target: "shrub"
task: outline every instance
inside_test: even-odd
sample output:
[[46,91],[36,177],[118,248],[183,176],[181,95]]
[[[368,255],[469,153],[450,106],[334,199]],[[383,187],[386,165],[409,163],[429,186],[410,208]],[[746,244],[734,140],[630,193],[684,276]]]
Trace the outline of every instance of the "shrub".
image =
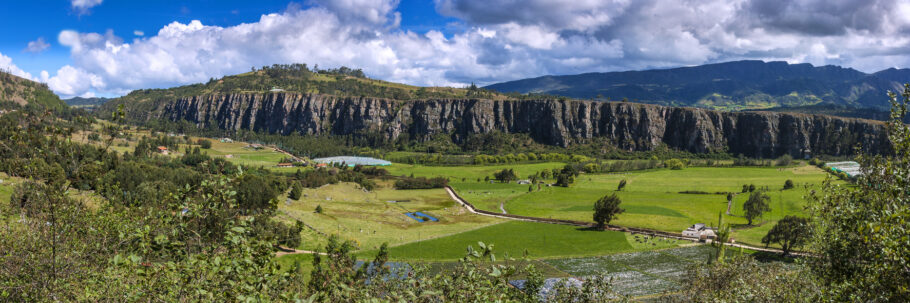
[[323,209],[321,205],[317,205],[317,206],[315,210],[315,211],[317,214],[321,214],[323,213]]
[[670,159],[664,162],[664,166],[672,170],[679,170],[684,169],[685,165],[681,160],[677,159]]
[[793,162],[793,158],[790,155],[786,154],[776,159],[775,164],[777,166],[789,166]]
[[788,189],[792,189],[794,186],[794,184],[792,180],[788,179],[789,180],[786,180],[784,184],[783,189],[787,190]]
[[202,149],[210,149],[212,146],[212,142],[208,140],[204,139],[200,139],[199,138],[198,143]]

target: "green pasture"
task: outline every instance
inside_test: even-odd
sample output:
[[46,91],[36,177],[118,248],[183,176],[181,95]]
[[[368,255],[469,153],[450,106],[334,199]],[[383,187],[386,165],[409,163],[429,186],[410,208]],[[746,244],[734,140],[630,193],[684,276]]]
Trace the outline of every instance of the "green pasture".
[[[314,189],[303,189],[303,195],[299,201],[289,201],[283,197],[279,202],[279,210],[286,218],[305,222],[325,234],[337,234],[343,239],[355,241],[361,250],[377,249],[384,242],[394,245],[447,236],[479,228],[502,221],[503,220],[471,214],[454,202],[443,189],[415,190],[394,190],[388,182],[379,182],[379,187],[370,192],[364,192],[357,184],[343,183],[328,185]],[[422,212],[438,218],[438,222],[419,222],[405,215],[406,212]],[[319,243],[313,244],[309,241],[303,241],[304,248],[311,249],[318,247]],[[322,206],[323,214],[315,213],[316,206]]]
[[[623,226],[649,228],[677,233],[694,223],[717,223],[718,212],[727,212],[726,192],[737,193],[731,208],[732,216],[725,216],[725,221],[734,225],[733,237],[738,241],[759,245],[760,240],[775,223],[786,215],[802,215],[805,204],[804,196],[811,190],[818,190],[828,174],[813,166],[798,166],[785,168],[755,167],[731,167],[727,168],[695,167],[678,170],[661,169],[609,174],[581,174],[570,188],[542,186],[538,192],[536,185],[530,193],[527,185],[475,182],[462,182],[453,180],[452,184],[461,196],[479,208],[500,213],[500,203],[508,213],[538,217],[591,221],[594,201],[605,195],[616,193],[622,200],[622,207],[627,210],[611,223]],[[759,188],[767,187],[772,211],[749,227],[742,216],[742,203],[748,199],[749,193],[740,193],[743,184],[754,184]],[[782,186],[788,178],[797,185],[794,189],[782,190]],[[624,191],[616,191],[617,184],[624,179],[628,181]],[[710,194],[683,194],[682,191],[702,191]]]
[[573,226],[517,221],[510,221],[441,238],[394,246],[390,250],[390,258],[398,260],[423,260],[446,261],[456,260],[464,257],[468,246],[478,249],[478,242],[494,245],[494,252],[500,258],[507,256],[518,258],[524,257],[526,252],[529,258],[537,259],[572,256],[589,256],[674,247],[686,242],[662,239],[639,237],[620,232],[610,231],[596,231]]

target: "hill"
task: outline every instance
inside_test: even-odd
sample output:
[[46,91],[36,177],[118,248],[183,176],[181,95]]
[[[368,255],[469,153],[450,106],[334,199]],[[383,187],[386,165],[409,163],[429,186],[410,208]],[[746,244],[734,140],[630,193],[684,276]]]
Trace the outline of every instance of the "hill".
[[584,99],[617,100],[627,99],[637,102],[677,106],[689,106],[725,110],[760,109],[801,106],[829,103],[854,107],[889,108],[886,91],[900,91],[903,83],[910,82],[910,69],[890,69],[871,74],[867,74],[853,69],[834,66],[814,66],[810,64],[789,64],[785,62],[735,61],[730,62],[678,68],[539,77],[493,84],[484,88],[500,92],[541,93]]
[[4,103],[9,105],[16,104],[20,106],[24,106],[28,104],[40,105],[52,109],[60,109],[66,107],[66,104],[43,83],[36,82],[26,79],[4,72],[0,72],[0,103]]
[[320,69],[316,67],[311,68],[304,64],[271,65],[236,75],[226,76],[220,79],[211,79],[207,82],[165,89],[147,89],[135,90],[124,96],[107,103],[105,109],[113,109],[120,104],[124,104],[127,108],[141,111],[151,109],[150,105],[159,103],[163,101],[202,95],[260,94],[286,92],[290,93],[323,94],[346,97],[372,97],[402,100],[410,100],[428,98],[471,98],[506,99],[504,95],[480,89],[475,86],[467,88],[439,87],[421,87],[372,79],[368,78],[361,70],[342,67],[335,69]]
[[72,98],[63,100],[66,104],[72,107],[86,109],[90,110],[98,107],[102,105],[112,99],[108,98],[97,97],[91,98],[76,97]]

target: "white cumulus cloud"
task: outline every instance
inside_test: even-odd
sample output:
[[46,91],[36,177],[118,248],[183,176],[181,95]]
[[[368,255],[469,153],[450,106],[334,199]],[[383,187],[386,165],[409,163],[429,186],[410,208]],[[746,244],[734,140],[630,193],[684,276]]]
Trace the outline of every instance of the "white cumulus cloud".
[[758,59],[845,65],[869,72],[889,67],[910,65],[910,0],[845,0],[832,3],[821,0],[533,0],[521,1],[437,0],[438,12],[458,19],[455,33],[445,34],[438,30],[419,34],[399,28],[398,0],[310,0],[306,9],[292,4],[283,12],[264,15],[254,22],[225,27],[204,24],[199,21],[165,24],[157,33],[126,41],[110,31],[103,33],[64,31],[57,36],[60,44],[70,49],[72,62],[47,79],[53,89],[68,96],[89,93],[122,94],[134,89],[182,85],[247,71],[252,67],[282,63],[306,63],[323,67],[347,66],[362,69],[371,77],[418,85],[462,85],[473,82],[483,84],[544,75],[682,66],[741,59]]
[[26,72],[15,65],[10,57],[4,55],[0,52],[0,71],[14,75],[19,77],[28,79],[32,80],[36,80],[30,73]]

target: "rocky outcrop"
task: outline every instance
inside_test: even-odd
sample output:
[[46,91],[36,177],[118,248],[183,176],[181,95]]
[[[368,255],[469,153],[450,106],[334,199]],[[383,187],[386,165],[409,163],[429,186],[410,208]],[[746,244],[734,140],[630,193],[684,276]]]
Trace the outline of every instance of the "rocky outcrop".
[[816,115],[762,112],[722,112],[702,109],[669,107],[643,104],[570,100],[477,100],[473,99],[404,101],[370,98],[338,97],[314,94],[275,93],[259,94],[208,95],[178,99],[172,102],[163,102],[147,116],[175,121],[187,120],[201,127],[214,127],[230,130],[244,129],[281,134],[327,134],[342,135],[379,133],[393,140],[406,133],[410,139],[422,140],[439,133],[451,134],[457,141],[471,134],[495,132],[525,133],[541,143],[562,146],[583,142],[605,142],[626,150],[652,150],[662,145],[695,153],[727,152],[755,157],[776,157],[787,153],[797,158],[809,154],[847,155],[854,153],[854,146],[862,146],[870,152],[881,152],[889,146],[884,135],[885,124],[873,121]]

